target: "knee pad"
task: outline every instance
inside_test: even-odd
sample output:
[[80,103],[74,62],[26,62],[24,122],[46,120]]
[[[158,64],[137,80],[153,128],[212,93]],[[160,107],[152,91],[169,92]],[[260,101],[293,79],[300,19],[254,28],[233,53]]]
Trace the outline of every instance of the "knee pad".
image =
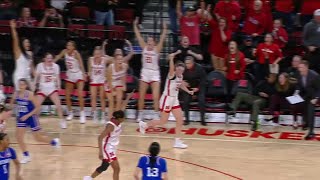
[[100,166],[95,170],[99,173],[103,173],[102,172],[107,170],[110,164],[107,162],[103,161],[101,165],[102,166]]

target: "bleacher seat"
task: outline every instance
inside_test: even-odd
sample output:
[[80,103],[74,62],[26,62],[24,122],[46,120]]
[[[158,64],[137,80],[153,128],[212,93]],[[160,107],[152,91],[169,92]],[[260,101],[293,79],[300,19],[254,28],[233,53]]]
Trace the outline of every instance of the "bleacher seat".
[[206,107],[211,108],[226,108],[225,97],[227,93],[226,85],[226,81],[225,76],[221,73],[217,71],[211,71],[207,76],[207,86],[206,97],[214,98],[213,101],[209,102],[206,103]]

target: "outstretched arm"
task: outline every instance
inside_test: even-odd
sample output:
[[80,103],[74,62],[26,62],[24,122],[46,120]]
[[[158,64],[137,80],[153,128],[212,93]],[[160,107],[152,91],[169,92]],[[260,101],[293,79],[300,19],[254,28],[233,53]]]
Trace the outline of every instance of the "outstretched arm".
[[127,63],[128,63],[129,60],[133,57],[134,53],[134,52],[131,42],[129,40],[125,40],[126,44],[128,45],[130,49],[130,53],[126,56],[124,58],[124,62]]
[[175,71],[174,58],[176,54],[174,53],[172,54],[170,54],[169,57],[169,74],[168,75],[169,79],[172,79],[175,75]]
[[163,47],[164,42],[167,34],[167,26],[165,22],[163,22],[163,30],[161,35],[160,38],[159,44],[157,46],[157,52],[160,53]]
[[59,54],[55,56],[54,61],[55,62],[59,61],[65,54],[66,53],[66,49],[62,50]]
[[17,60],[21,54],[21,50],[19,44],[19,39],[18,34],[16,28],[16,22],[15,20],[11,20],[10,23],[12,37],[13,45],[12,43],[13,47],[14,56],[15,60]]
[[136,18],[133,24],[133,29],[137,39],[140,47],[143,49],[144,49],[146,45],[143,38],[142,37],[140,32],[137,26],[138,24],[138,18]]

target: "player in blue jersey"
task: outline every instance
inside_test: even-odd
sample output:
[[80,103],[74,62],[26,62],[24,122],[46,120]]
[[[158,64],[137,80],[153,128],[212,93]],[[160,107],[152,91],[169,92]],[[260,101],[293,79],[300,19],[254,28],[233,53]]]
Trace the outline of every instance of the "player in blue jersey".
[[16,167],[15,166],[16,172],[16,180],[22,180],[21,176],[20,175],[20,164],[17,158],[15,150],[9,146],[10,143],[7,134],[3,133],[0,133],[0,179],[3,180],[9,180],[10,161],[13,160],[14,163]]
[[39,130],[41,129],[39,121],[38,113],[40,110],[40,105],[37,101],[32,91],[29,90],[28,80],[24,79],[18,80],[19,90],[14,93],[11,101],[11,105],[12,109],[15,101],[17,114],[16,135],[17,140],[20,147],[22,149],[23,155],[21,162],[23,164],[30,162],[31,160],[30,154],[27,150],[26,145],[24,141],[24,136],[28,126],[30,127],[35,140],[41,142],[45,143],[50,144],[55,147],[60,147],[60,142],[58,138],[52,139],[52,140],[48,137],[41,134]]
[[[144,156],[140,158],[138,165],[135,171],[134,176],[135,180],[140,180],[138,179],[145,180],[168,180],[167,173],[167,169],[166,160],[160,157],[158,157],[158,155],[160,151],[160,144],[156,142],[154,142],[150,145],[149,149],[149,153],[151,153],[147,156]],[[141,171],[142,173],[142,178],[139,178],[139,175]]]

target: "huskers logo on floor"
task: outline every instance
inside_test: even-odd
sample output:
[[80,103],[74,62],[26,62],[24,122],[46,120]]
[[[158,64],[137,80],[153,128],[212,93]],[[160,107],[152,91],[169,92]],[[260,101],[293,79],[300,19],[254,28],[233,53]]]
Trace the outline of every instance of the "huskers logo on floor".
[[[218,136],[222,136],[236,138],[248,137],[249,138],[259,138],[274,139],[295,140],[304,140],[305,133],[293,132],[275,132],[277,131],[269,132],[258,131],[236,130],[225,130],[221,129],[213,130],[206,128],[188,128],[190,129],[186,129],[182,130],[182,134],[189,135],[197,135],[211,137]],[[147,134],[175,134],[175,128],[165,128],[159,127],[157,128],[148,128],[146,131]],[[314,139],[320,141],[320,134],[317,134],[316,138]],[[139,129],[136,130],[139,131]]]

